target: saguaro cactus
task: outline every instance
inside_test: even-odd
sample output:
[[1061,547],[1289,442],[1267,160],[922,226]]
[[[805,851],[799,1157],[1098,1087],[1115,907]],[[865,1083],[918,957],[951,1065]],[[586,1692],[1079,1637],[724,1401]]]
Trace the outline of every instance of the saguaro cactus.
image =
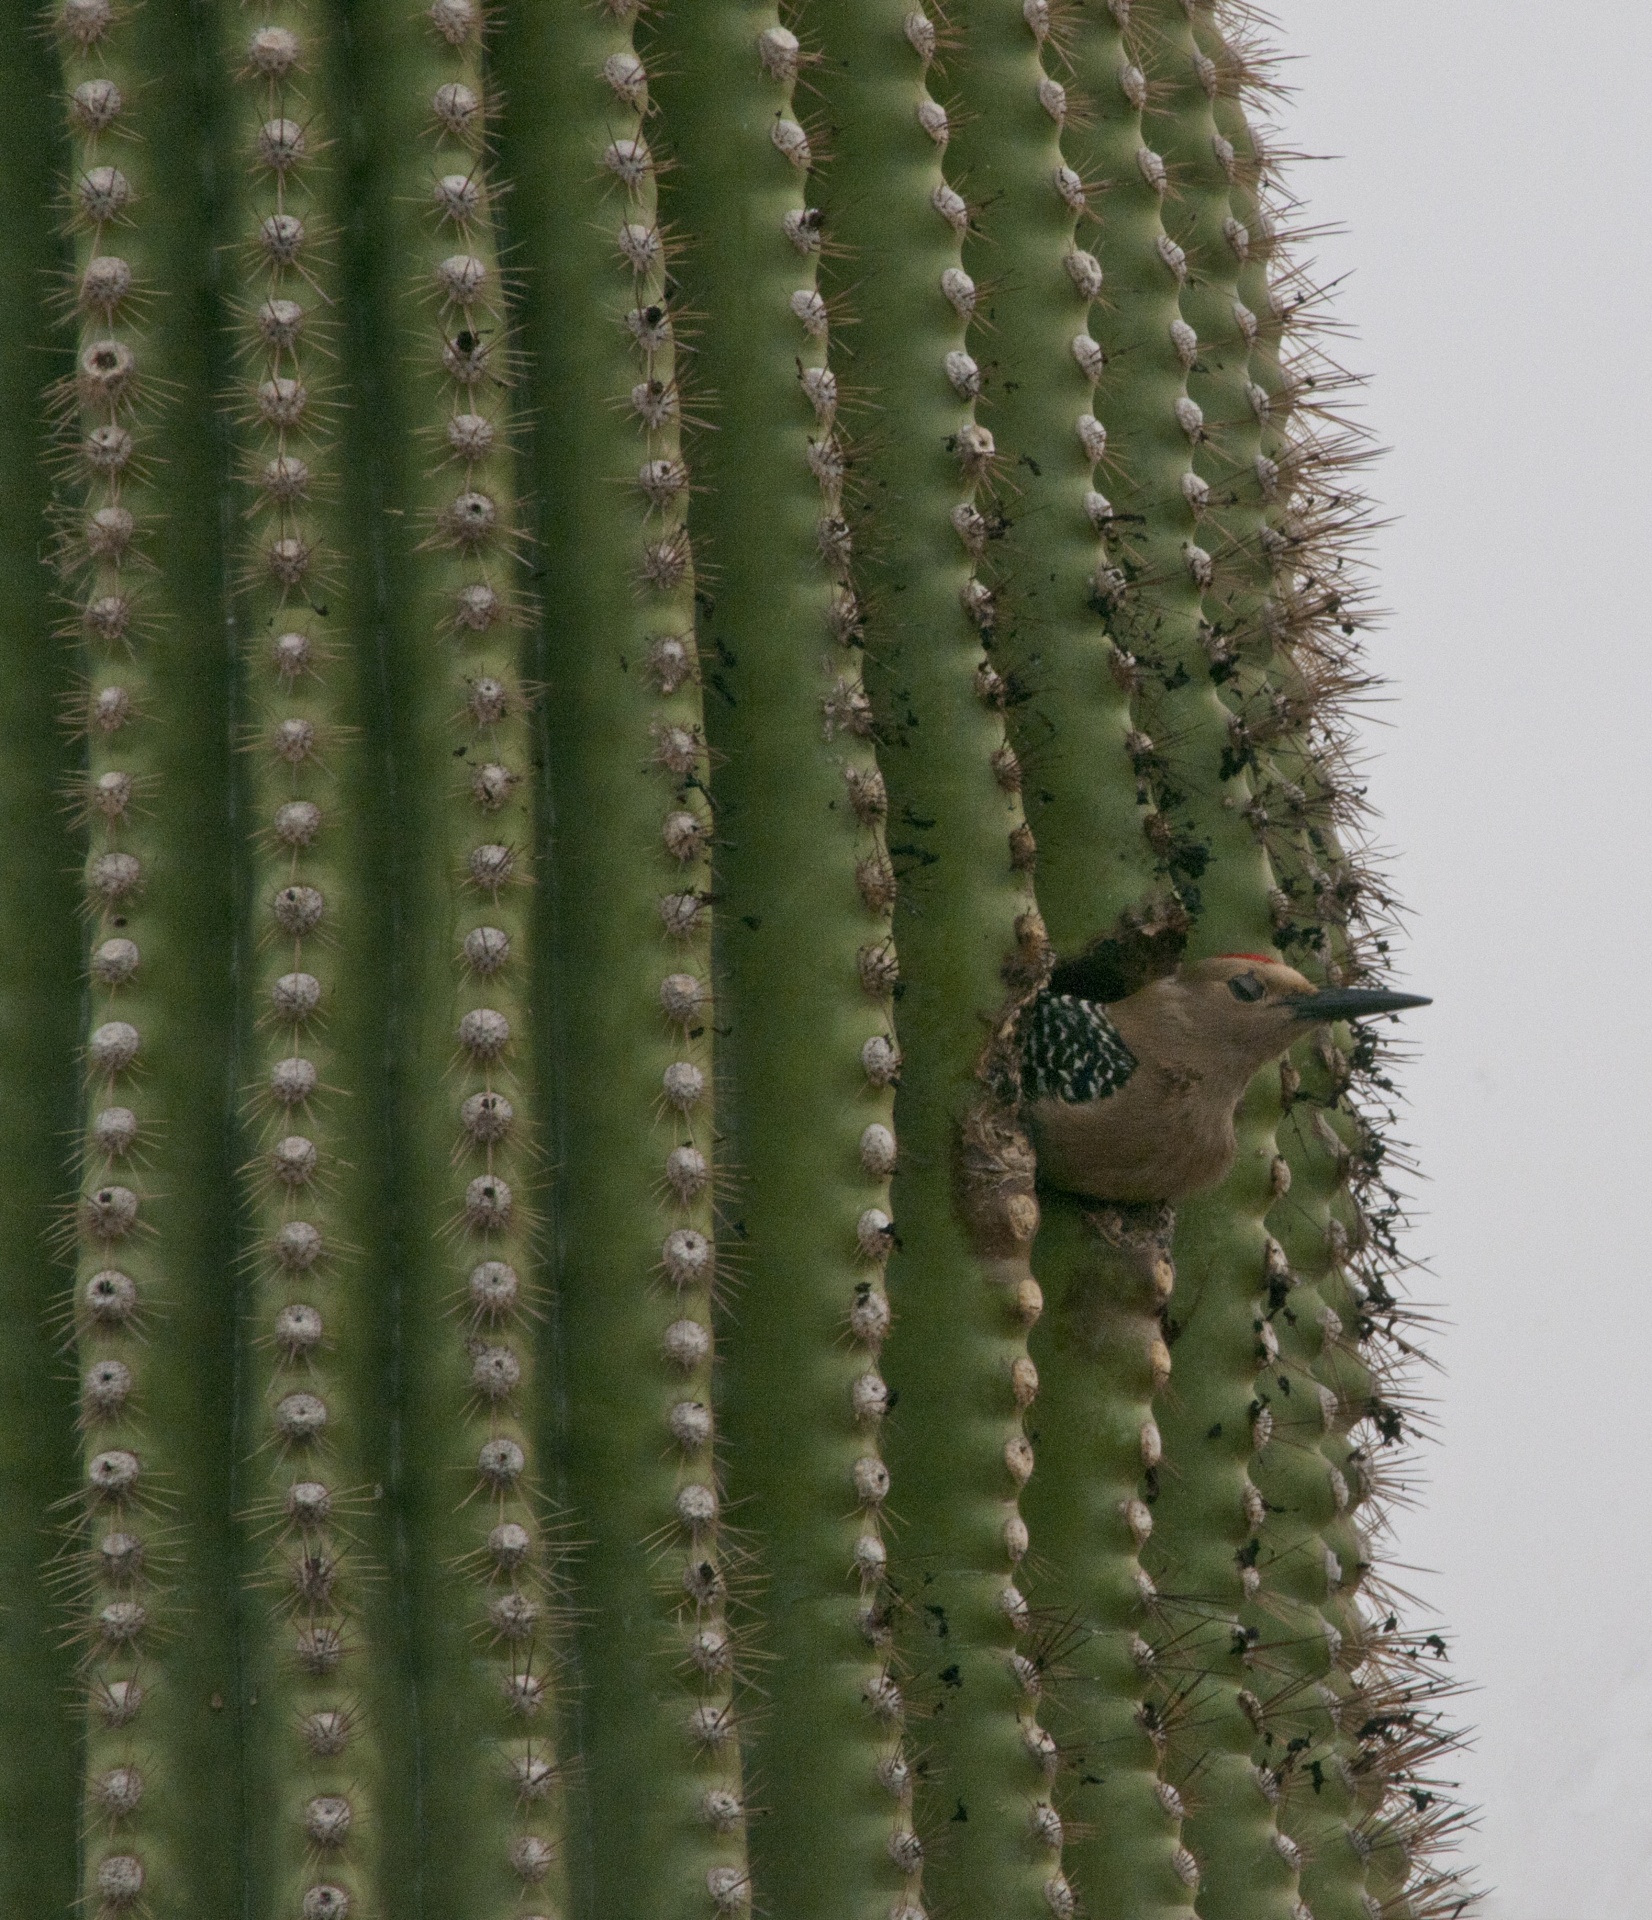
[[1271,126],[1269,63],[1230,0],[406,0],[29,0],[0,20],[0,1311],[0,1910],[174,1920],[686,1920],[753,1913],[831,1920],[1429,1920],[1462,1912],[1438,1636],[1413,1633],[1375,1562],[1415,1418],[1382,1053],[1370,1030],[1318,1025],[1247,1089],[1232,1174],[1171,1208],[1042,1181],[1023,1109],[1022,1048],[1037,1008],[1104,1005],[1212,955],[1290,963],[1284,992],[1381,983],[1389,900],[1363,859],[1346,710],[1362,691],[1359,464]]

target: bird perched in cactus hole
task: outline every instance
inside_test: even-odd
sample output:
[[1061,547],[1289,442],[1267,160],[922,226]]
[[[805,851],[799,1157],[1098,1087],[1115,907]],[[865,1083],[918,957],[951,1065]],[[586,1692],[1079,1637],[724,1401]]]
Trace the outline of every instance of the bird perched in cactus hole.
[[1373,989],[1317,988],[1296,970],[1260,955],[1236,954],[1201,960],[1106,1005],[1071,993],[1045,991],[1027,1007],[1021,1021],[1022,1097],[1042,1184],[1113,1202],[1173,1202],[1222,1180],[1236,1156],[1235,1110],[1257,1070],[1283,1055],[1310,1024],[1348,1020],[1429,1004],[1425,997]]

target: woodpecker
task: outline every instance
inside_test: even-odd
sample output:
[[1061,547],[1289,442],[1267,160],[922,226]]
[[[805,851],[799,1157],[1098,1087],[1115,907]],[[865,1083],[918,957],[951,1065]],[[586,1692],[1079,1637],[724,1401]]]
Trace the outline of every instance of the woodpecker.
[[1110,1004],[1047,990],[1029,1005],[1021,1022],[1022,1098],[1042,1184],[1116,1203],[1172,1203],[1222,1180],[1236,1157],[1235,1111],[1256,1071],[1288,1050],[1308,1024],[1349,1020],[1430,1004],[1427,997],[1368,989],[1318,988],[1294,969],[1261,955],[1231,954],[1200,961]]

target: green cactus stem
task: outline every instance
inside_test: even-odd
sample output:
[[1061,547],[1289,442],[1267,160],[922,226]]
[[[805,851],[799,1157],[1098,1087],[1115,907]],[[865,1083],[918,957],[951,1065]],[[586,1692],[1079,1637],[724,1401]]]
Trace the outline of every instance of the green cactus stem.
[[79,1007],[51,985],[75,977],[81,962],[76,883],[51,797],[82,778],[57,719],[61,706],[75,700],[70,662],[49,638],[56,618],[50,575],[36,561],[50,509],[48,390],[72,372],[72,348],[51,326],[50,300],[65,271],[52,203],[65,160],[53,47],[41,36],[14,50],[0,72],[0,171],[16,206],[0,227],[0,276],[9,290],[0,337],[0,710],[0,828],[8,854],[0,864],[0,925],[33,927],[29,942],[8,941],[0,1006],[0,1149],[7,1172],[0,1209],[0,1398],[12,1413],[0,1438],[0,1577],[8,1602],[0,1617],[0,1806],[0,1902],[20,1909],[32,1903],[67,1913],[75,1896],[79,1754],[62,1735],[62,1701],[75,1693],[74,1648],[63,1646],[62,1620],[42,1546],[77,1491],[74,1386],[56,1363],[69,1314],[70,1272],[47,1256],[45,1241],[62,1196],[61,1142],[80,1126]]
[[[826,264],[854,321],[855,363],[879,369],[878,414],[853,462],[864,646],[890,807],[889,846],[905,881],[895,927],[907,977],[899,1000],[903,1072],[922,1093],[895,1100],[902,1156],[889,1283],[903,1333],[890,1349],[889,1385],[902,1410],[891,1431],[891,1462],[905,1528],[906,1656],[929,1713],[929,1763],[918,1807],[919,1828],[948,1837],[926,1871],[928,1897],[944,1908],[975,1900],[1004,1915],[1071,1911],[1074,1895],[1060,1868],[1061,1828],[1048,1796],[1058,1751],[1039,1721],[1040,1674],[1029,1652],[1033,1621],[1019,1581],[1029,1545],[1018,1497],[1035,1463],[1024,1425],[1038,1386],[1025,1341],[1037,1307],[1025,1251],[1036,1225],[1029,1147],[1001,1081],[1016,1007],[1044,977],[1047,945],[1029,880],[1035,854],[1003,721],[1006,687],[992,656],[991,595],[976,572],[1001,506],[991,441],[974,416],[982,376],[967,347],[972,298],[963,265],[965,216],[948,168],[949,121],[936,96],[937,27],[922,13],[882,4],[843,7],[823,15],[819,87],[833,130],[833,167],[822,187],[826,227],[841,253]],[[855,261],[877,260],[876,288],[857,296]]]
[[85,843],[80,906],[90,1002],[82,1062],[86,1120],[63,1240],[75,1250],[76,1359],[81,1381],[81,1503],[69,1540],[86,1729],[83,1899],[94,1911],[142,1898],[161,1916],[227,1903],[238,1881],[238,1837],[217,1811],[241,1771],[242,1703],[237,1683],[240,1434],[235,1417],[235,1292],[238,1137],[226,1120],[238,1070],[234,1034],[236,851],[226,808],[231,702],[217,585],[224,569],[225,465],[210,397],[222,384],[222,347],[209,324],[217,213],[205,194],[196,140],[173,137],[178,124],[210,127],[223,109],[200,88],[195,49],[179,15],[148,10],[114,18],[98,36],[61,35],[72,153],[65,201],[72,241],[76,358],[57,407],[66,485],[60,644],[79,644],[84,678],[77,698]]
[[224,267],[236,320],[236,461],[245,492],[233,559],[244,659],[243,730],[252,839],[248,895],[257,928],[255,1012],[245,1054],[254,1367],[247,1369],[242,1420],[252,1446],[241,1496],[257,1545],[247,1659],[261,1707],[249,1724],[248,1775],[280,1809],[250,1870],[268,1897],[298,1903],[312,1884],[341,1888],[358,1904],[377,1900],[376,1810],[382,1741],[362,1704],[378,1629],[363,1602],[384,1543],[374,1536],[371,1492],[389,1450],[375,1444],[373,1264],[365,1251],[378,1235],[346,1123],[352,1105],[377,1091],[367,993],[374,957],[347,823],[363,779],[357,671],[334,636],[348,628],[336,438],[339,146],[326,105],[326,39],[318,7],[274,8],[250,37],[241,18],[225,22],[237,201]]
[[[479,21],[472,9],[419,13],[388,3],[359,11],[353,30],[371,61],[381,138],[361,170],[381,309],[357,347],[379,359],[390,584],[371,617],[390,622],[391,752],[398,767],[399,961],[404,1000],[392,1124],[402,1156],[396,1200],[405,1418],[400,1466],[403,1524],[425,1544],[409,1578],[409,1655],[424,1675],[417,1836],[407,1836],[425,1896],[437,1909],[514,1916],[524,1887],[557,1905],[562,1861],[549,1632],[554,1612],[534,1406],[533,1303],[540,1289],[535,1232],[544,1164],[532,1145],[536,1100],[530,1040],[531,901],[537,878],[532,840],[530,737],[519,673],[518,570],[523,547],[511,446],[511,349],[496,225],[499,185],[488,155],[490,109]],[[365,617],[355,647],[367,654]]]
[[888,923],[896,885],[885,796],[860,669],[860,621],[836,398],[847,369],[836,342],[842,316],[818,284],[819,232],[806,190],[814,157],[798,85],[801,48],[772,6],[725,4],[662,15],[660,101],[674,136],[665,207],[684,240],[683,307],[706,314],[695,339],[695,378],[716,401],[694,465],[707,496],[695,539],[707,573],[700,606],[707,737],[714,759],[720,994],[731,1181],[728,1238],[737,1242],[726,1411],[731,1499],[749,1502],[751,1535],[764,1569],[761,1684],[768,1708],[752,1724],[749,1766],[764,1790],[765,1817],[752,1833],[753,1882],[790,1910],[850,1915],[919,1911],[923,1848],[913,1829],[901,1686],[891,1660],[885,1503],[897,1497],[881,1455],[885,1392],[878,1361],[891,1318],[882,1269],[889,1251],[892,1098],[902,1061],[891,1018],[894,953]]
[[1335,416],[1268,137],[1266,64],[1240,7],[1191,0],[300,0],[32,0],[0,21],[0,821],[0,1906],[69,1920],[746,1920],[1445,1920],[1469,1898],[1446,1853],[1463,1817],[1437,1779],[1450,1689],[1381,1573],[1385,1517],[1416,1424],[1380,1051],[1360,1033],[1318,1031],[1248,1088],[1232,1175],[1170,1208],[1063,1193],[1023,1125],[1023,1016],[1047,990],[1107,1003],[1190,958],[1277,951],[1328,985],[1381,976],[1387,895],[1367,868],[1345,748],[1360,690],[1358,436]]
[[661,218],[650,64],[631,10],[516,16],[501,43],[514,75],[504,133],[517,191],[510,211],[528,280],[523,326],[535,413],[528,465],[539,496],[544,618],[540,746],[554,856],[540,888],[539,1055],[551,1097],[560,1407],[542,1407],[538,1431],[559,1460],[559,1491],[591,1538],[581,1553],[574,1663],[579,1698],[569,1734],[584,1757],[573,1786],[573,1896],[580,1909],[685,1914],[742,1907],[749,1897],[741,1752],[747,1586],[742,1548],[725,1527],[713,1403],[714,1304],[727,1284],[714,1206],[720,1164],[712,1035],[723,1017],[712,987],[711,785],[695,627],[695,563],[685,512],[696,473],[684,457],[685,365],[674,308],[675,236]]
[[1083,1896],[1105,1914],[1191,1915],[1198,1865],[1181,1838],[1184,1804],[1163,1771],[1166,1709],[1158,1643],[1174,1634],[1157,1588],[1141,1562],[1154,1517],[1143,1495],[1154,1491],[1164,1452],[1155,1407],[1173,1375],[1160,1320],[1175,1279],[1168,1255],[1169,1218],[1143,1223],[1083,1210],[1069,1198],[1052,1197],[1045,1205],[1037,1249],[1041,1272],[1056,1286],[1046,1340],[1039,1345],[1041,1443],[1084,1461],[1079,1487],[1036,1485],[1029,1490],[1028,1517],[1062,1579],[1037,1593],[1056,1621],[1049,1662],[1063,1670],[1051,1717],[1052,1729],[1073,1758],[1060,1805],[1075,1834],[1068,1847],[1068,1868]]

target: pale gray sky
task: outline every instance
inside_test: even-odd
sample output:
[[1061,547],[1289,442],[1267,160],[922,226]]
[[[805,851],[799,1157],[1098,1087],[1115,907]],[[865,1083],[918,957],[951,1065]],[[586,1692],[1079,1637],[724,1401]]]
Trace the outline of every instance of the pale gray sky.
[[1438,1003],[1410,1020],[1422,1054],[1408,1076],[1411,1133],[1426,1171],[1413,1250],[1430,1258],[1450,1328],[1424,1509],[1403,1522],[1400,1557],[1438,1571],[1415,1579],[1453,1629],[1479,1742],[1459,1771],[1485,1813],[1473,1850],[1495,1887],[1487,1920],[1595,1920],[1652,1911],[1652,1463],[1652,1304],[1647,1213],[1652,1196],[1652,653],[1641,568],[1649,550],[1645,457],[1652,373],[1635,333],[1652,289],[1648,80],[1652,67],[1652,9],[1610,0],[1571,14],[1546,0],[1274,0],[1297,97],[1284,114],[1294,146],[1340,158],[1297,175],[1312,214],[1347,229],[1319,247],[1327,273],[1352,272],[1340,308],[1357,332],[1350,361],[1372,377],[1366,417],[1392,449],[1373,488],[1398,521],[1378,539],[1379,597],[1395,614],[1373,651],[1395,684],[1371,777],[1412,919],[1404,977]]

